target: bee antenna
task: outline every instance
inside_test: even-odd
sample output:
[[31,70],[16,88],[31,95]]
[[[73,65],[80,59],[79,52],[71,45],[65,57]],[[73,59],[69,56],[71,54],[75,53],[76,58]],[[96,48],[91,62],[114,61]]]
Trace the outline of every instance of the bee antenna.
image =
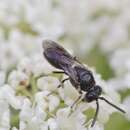
[[103,97],[98,97],[98,99],[103,100],[110,105],[118,110],[123,113],[127,113],[125,111],[112,103]]
[[99,103],[97,99],[96,101],[96,105],[97,105],[95,114],[92,122],[91,127],[93,127],[96,121],[99,110]]

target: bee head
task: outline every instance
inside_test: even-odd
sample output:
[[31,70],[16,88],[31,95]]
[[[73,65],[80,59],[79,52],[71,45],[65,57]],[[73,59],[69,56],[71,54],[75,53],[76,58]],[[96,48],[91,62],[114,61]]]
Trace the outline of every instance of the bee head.
[[99,104],[98,99],[105,101],[107,103],[116,109],[123,113],[126,113],[124,110],[112,103],[105,98],[104,97],[100,97],[100,96],[102,92],[102,90],[100,86],[96,85],[90,89],[85,95],[83,99],[83,101],[92,102],[92,101],[96,101],[96,106],[97,106],[95,114],[92,122],[91,127],[93,127],[96,121],[98,115],[99,109]]
[[102,92],[102,88],[100,86],[96,85],[93,87],[86,93],[84,98],[83,101],[91,102],[98,99]]

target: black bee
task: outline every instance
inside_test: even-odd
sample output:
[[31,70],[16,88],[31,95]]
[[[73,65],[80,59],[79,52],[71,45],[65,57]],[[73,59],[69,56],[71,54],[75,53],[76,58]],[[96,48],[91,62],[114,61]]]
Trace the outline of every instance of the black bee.
[[72,106],[82,97],[82,93],[83,91],[86,92],[86,93],[82,100],[85,101],[89,102],[96,101],[96,105],[97,105],[96,111],[93,119],[91,127],[92,126],[94,126],[98,114],[99,108],[99,106],[98,99],[103,100],[109,104],[110,105],[117,109],[123,113],[125,113],[125,111],[117,106],[113,104],[103,97],[100,96],[102,92],[102,88],[98,85],[97,86],[93,75],[91,71],[89,70],[74,57],[67,52],[63,47],[59,45],[55,42],[50,40],[44,40],[43,43],[44,52],[43,53],[48,62],[52,65],[58,69],[63,70],[61,71],[56,71],[53,73],[63,73],[67,75],[68,75],[69,78],[63,80],[62,83],[63,84],[66,80],[70,80],[70,81],[75,88],[77,89],[80,94],[80,95],[76,101],[74,102]]

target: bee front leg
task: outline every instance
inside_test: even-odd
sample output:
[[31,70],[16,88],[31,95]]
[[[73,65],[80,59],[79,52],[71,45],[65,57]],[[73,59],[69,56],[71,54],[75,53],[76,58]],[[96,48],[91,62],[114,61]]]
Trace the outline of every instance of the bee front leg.
[[71,106],[71,109],[73,109],[74,105],[76,105],[81,98],[82,96],[82,94],[80,94],[78,98],[75,100]]
[[67,79],[62,80],[60,84],[59,86],[58,84],[58,88],[63,87],[64,82],[68,80],[69,80],[69,78],[65,78]]
[[74,110],[73,109],[74,106],[77,105],[78,101],[82,98],[82,92],[80,90],[80,94],[79,97],[75,100],[71,106],[71,111],[69,115],[70,117],[71,115],[72,114]]
[[79,85],[77,86],[79,87],[76,87],[80,95],[79,96],[74,102],[71,106],[71,109],[73,109],[74,105],[77,104],[80,99],[81,99],[82,95],[82,91]]

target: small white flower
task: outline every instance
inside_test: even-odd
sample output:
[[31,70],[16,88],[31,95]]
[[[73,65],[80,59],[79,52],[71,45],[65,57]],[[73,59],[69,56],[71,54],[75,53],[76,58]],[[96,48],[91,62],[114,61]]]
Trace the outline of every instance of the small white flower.
[[64,84],[64,88],[60,88],[59,90],[59,94],[64,101],[65,103],[66,104],[70,106],[73,104],[75,100],[79,97],[79,94],[78,91],[74,88],[75,87],[71,85],[70,81],[66,81]]
[[19,130],[15,127],[14,127],[10,130]]
[[[19,118],[19,130],[88,130],[86,129],[95,130],[104,130],[103,125],[109,118],[111,113],[115,112],[116,110],[103,101],[99,101],[100,107],[98,118],[94,127],[92,128],[86,128],[82,125],[87,118],[82,112],[91,107],[95,110],[95,102],[90,103],[84,102],[80,102],[72,115],[68,117],[71,108],[59,108],[61,101],[65,105],[71,106],[74,101],[78,98],[79,94],[75,88],[68,82],[64,83],[64,88],[56,88],[60,83],[58,79],[52,76],[44,77],[38,79],[36,87],[38,86],[38,91],[33,95],[31,95],[31,100],[23,96],[16,96],[17,92],[17,87],[20,85],[28,85],[30,79],[32,75],[37,78],[41,76],[50,74],[55,69],[47,62],[43,55],[43,48],[41,47],[42,39],[49,37],[61,41],[66,44],[69,50],[73,49],[80,57],[85,56],[96,45],[99,40],[100,42],[99,47],[108,54],[110,63],[116,74],[114,78],[106,82],[92,69],[96,83],[102,87],[104,93],[103,96],[117,105],[120,101],[120,97],[117,90],[129,89],[130,87],[129,83],[130,77],[130,58],[129,31],[130,19],[129,15],[130,9],[129,4],[129,0],[118,2],[118,0],[97,0],[91,1],[81,0],[65,0],[61,1],[57,0],[52,1],[44,0],[31,1],[9,0],[1,0],[0,9],[0,16],[2,28],[0,28],[0,106],[0,130],[17,130],[17,128],[10,126],[10,114],[12,112],[9,106],[13,107],[13,109],[20,111]],[[124,100],[123,104],[127,112],[129,113],[129,97]],[[48,94],[53,91],[59,92],[55,94],[49,95]],[[130,118],[128,113],[125,117],[129,120]],[[9,85],[5,84],[7,78]],[[54,117],[50,117],[49,113],[55,116]],[[30,90],[26,91],[31,94]],[[14,70],[15,67],[18,70]]]
[[54,67],[50,65],[44,57],[41,51],[41,54],[37,53],[39,54],[32,55],[31,59],[33,67],[32,65],[33,68],[32,69],[34,75],[37,76],[41,75],[42,74],[50,74],[54,69]]
[[50,93],[47,91],[43,91],[45,92],[37,92],[35,96],[35,101],[38,105],[39,106],[44,110],[46,110],[48,107],[48,101],[45,99],[47,99],[47,95]]
[[9,84],[15,89],[18,89],[16,88],[20,85],[27,86],[29,82],[29,78],[24,72],[15,70],[11,72],[8,79]]
[[58,128],[58,125],[55,119],[51,118],[49,119],[48,120],[48,125],[51,130],[60,130],[60,128]]
[[53,91],[57,89],[58,85],[60,85],[60,83],[58,79],[52,76],[45,76],[47,77],[43,77],[39,79],[38,78],[37,85],[40,90],[44,90]]
[[32,116],[32,113],[31,104],[30,100],[26,99],[25,99],[23,103],[23,105],[21,109],[20,116],[20,120],[25,121],[29,121]]
[[[77,113],[73,114],[70,116],[69,117],[70,112],[70,108],[62,108],[64,109],[59,109],[56,115],[56,120],[58,124],[60,130],[80,130],[78,129],[82,130],[86,130],[85,126],[83,126],[83,122],[80,120],[83,120],[79,117],[81,116],[82,118],[81,113]],[[85,119],[84,116],[83,118]],[[85,120],[84,121],[85,123]]]
[[125,108],[126,114],[125,115],[128,120],[130,120],[130,104],[129,106],[130,102],[130,96],[128,96],[123,102],[124,110]]
[[23,72],[30,76],[32,72],[32,66],[33,68],[31,61],[29,57],[27,57],[23,58],[19,63],[17,67],[19,72],[20,71]]
[[16,109],[20,109],[22,104],[23,98],[21,97],[15,96],[15,92],[13,88],[12,90],[12,87],[8,85],[4,85],[4,86],[0,88],[0,98],[3,99],[8,103],[14,108]]
[[10,111],[8,103],[3,100],[0,100],[0,130],[9,130],[10,128]]
[[47,130],[47,123],[44,122],[46,121],[44,121],[47,115],[47,112],[46,114],[43,108],[42,110],[42,106],[41,104],[37,102],[33,104],[32,105],[29,99],[25,99],[24,102],[24,103],[21,109],[20,116],[20,130],[40,130],[42,128],[46,130]]
[[6,76],[6,73],[4,71],[0,71],[0,86],[2,86],[4,84]]
[[57,108],[58,107],[60,103],[60,99],[56,96],[51,95],[48,97],[49,103],[49,111],[51,112],[55,110],[55,108]]
[[51,92],[40,92],[36,94],[35,99],[38,106],[39,106],[44,110],[46,110],[48,107],[49,111],[50,112],[51,112],[55,110],[59,105],[60,103],[60,98],[59,100],[58,96],[54,95],[50,94],[52,95],[47,95]]
[[89,130],[104,130],[104,129],[103,125],[97,123],[96,122],[94,126],[89,128]]

